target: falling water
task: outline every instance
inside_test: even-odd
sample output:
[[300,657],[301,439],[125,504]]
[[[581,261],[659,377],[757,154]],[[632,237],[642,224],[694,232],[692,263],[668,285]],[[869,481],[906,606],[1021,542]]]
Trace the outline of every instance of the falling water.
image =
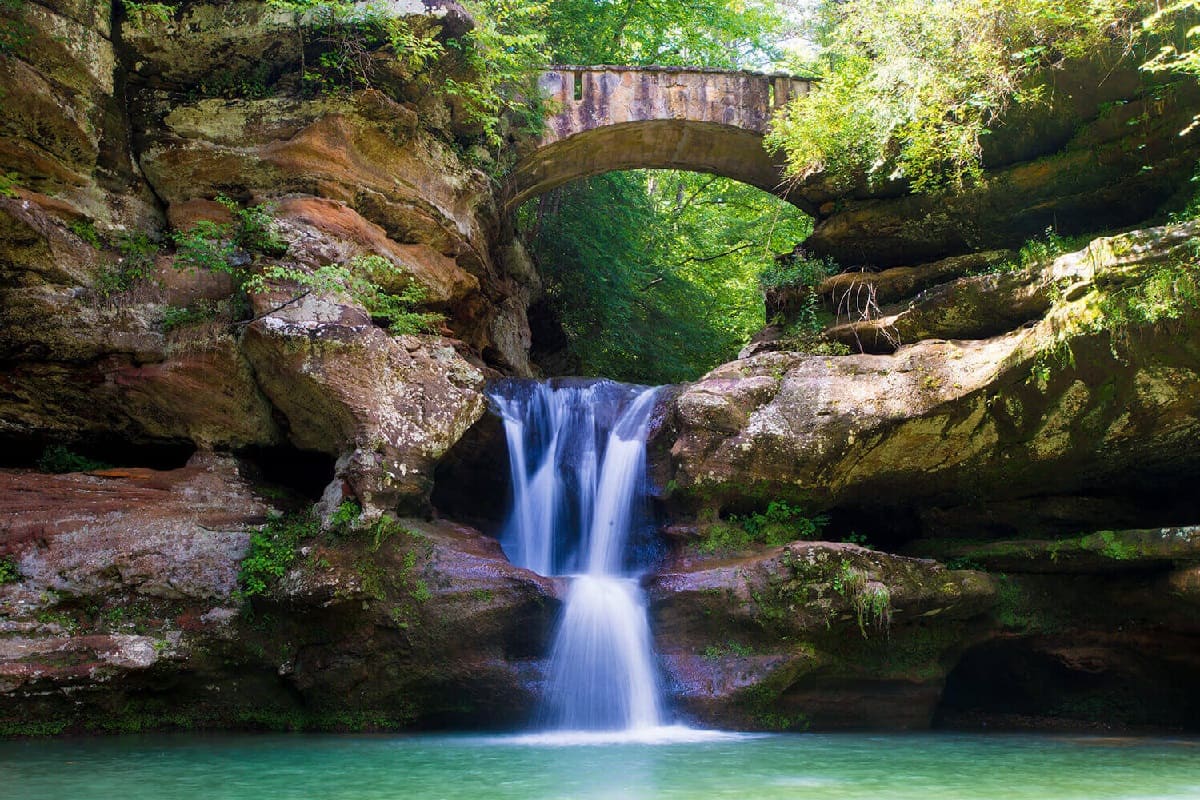
[[639,524],[644,498],[646,436],[657,390],[604,381],[539,383],[507,380],[494,385],[491,397],[504,422],[512,472],[513,507],[502,541],[512,562],[546,575],[573,576],[552,653],[544,716],[551,727],[566,730],[637,730],[659,727],[662,716],[644,597],[636,580],[637,559],[631,556],[631,535]]

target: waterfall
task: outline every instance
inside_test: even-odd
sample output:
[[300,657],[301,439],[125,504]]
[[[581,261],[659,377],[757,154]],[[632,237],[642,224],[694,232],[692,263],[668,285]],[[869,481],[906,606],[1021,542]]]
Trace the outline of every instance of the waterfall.
[[514,502],[501,541],[512,562],[545,575],[569,575],[572,579],[553,647],[543,716],[550,727],[565,730],[646,730],[661,726],[662,716],[645,600],[637,581],[637,560],[629,553],[644,508],[645,442],[657,390],[602,381],[533,382],[512,380],[495,383],[489,395],[503,422],[508,446]]

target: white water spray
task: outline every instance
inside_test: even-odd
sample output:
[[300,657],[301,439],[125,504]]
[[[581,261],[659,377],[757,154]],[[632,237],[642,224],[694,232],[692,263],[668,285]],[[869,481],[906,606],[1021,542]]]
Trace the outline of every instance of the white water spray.
[[645,441],[657,390],[608,382],[553,384],[511,381],[497,384],[490,396],[503,419],[510,456],[514,506],[502,541],[512,561],[545,575],[566,574],[574,575],[552,651],[545,715],[550,727],[563,730],[649,730],[663,724],[644,597],[634,577],[626,568],[631,535],[640,517],[645,479]]

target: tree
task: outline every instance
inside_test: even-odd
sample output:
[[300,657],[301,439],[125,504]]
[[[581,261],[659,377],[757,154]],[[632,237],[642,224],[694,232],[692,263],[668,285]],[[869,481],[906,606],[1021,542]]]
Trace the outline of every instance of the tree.
[[811,231],[811,221],[795,208],[758,189],[714,176],[668,171],[636,171],[604,175],[567,185],[522,208],[522,227],[531,232],[531,248],[546,283],[546,301],[562,324],[575,371],[644,383],[691,381],[721,361],[732,359],[745,340],[764,323],[759,275],[773,263],[776,251],[786,251]]
[[981,178],[981,137],[1013,102],[1037,102],[1044,90],[1034,77],[1066,61],[1114,44],[1128,46],[1141,28],[1138,21],[1150,6],[1138,0],[825,0],[812,30],[822,49],[815,67],[822,77],[821,90],[794,101],[776,121],[768,142],[787,155],[791,174],[800,180],[822,172],[836,187],[905,178],[920,193],[959,190]]

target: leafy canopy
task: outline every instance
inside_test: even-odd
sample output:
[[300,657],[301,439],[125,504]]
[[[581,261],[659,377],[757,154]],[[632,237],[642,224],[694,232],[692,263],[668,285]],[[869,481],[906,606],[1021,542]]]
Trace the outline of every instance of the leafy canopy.
[[686,65],[691,66],[736,67],[769,61],[778,54],[774,41],[782,34],[785,18],[774,0],[629,0],[557,0],[549,4],[545,20],[548,49],[555,63],[570,64]]
[[826,0],[819,9],[813,32],[822,50],[813,68],[822,78],[821,89],[793,102],[775,122],[767,143],[787,155],[791,174],[800,180],[822,172],[841,189],[856,183],[906,179],[916,191],[933,193],[964,188],[981,178],[981,140],[990,125],[1014,102],[1036,102],[1044,91],[1033,79],[1038,71],[1113,44],[1128,46],[1139,27],[1137,20],[1145,4],[1139,0]]
[[546,303],[564,327],[571,371],[645,383],[675,382],[694,379],[716,364],[734,357],[747,338],[765,323],[759,276],[774,263],[775,252],[787,250],[811,231],[811,220],[793,207],[767,193],[730,180],[687,172],[633,171],[605,175],[567,185],[522,208],[521,226],[532,233],[530,244],[546,285]]

